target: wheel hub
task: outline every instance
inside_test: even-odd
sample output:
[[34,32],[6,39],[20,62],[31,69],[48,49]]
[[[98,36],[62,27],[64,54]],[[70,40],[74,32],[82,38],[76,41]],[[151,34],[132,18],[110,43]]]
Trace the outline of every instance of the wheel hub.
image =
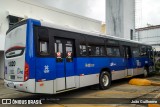
[[104,75],[102,79],[103,85],[106,86],[108,85],[109,81],[109,79],[107,75]]

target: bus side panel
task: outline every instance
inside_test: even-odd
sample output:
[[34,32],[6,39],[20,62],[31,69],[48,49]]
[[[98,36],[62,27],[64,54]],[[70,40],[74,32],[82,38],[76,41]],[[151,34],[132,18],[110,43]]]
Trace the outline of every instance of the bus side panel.
[[142,71],[141,72],[141,67],[139,65],[139,60],[141,59],[137,58],[132,58],[132,62],[133,66],[132,64],[133,73],[133,77],[135,75],[139,75]]
[[30,73],[29,74],[29,79],[35,79],[35,42],[33,30],[33,25],[39,25],[40,27],[41,23],[40,25],[40,21],[32,20],[34,19],[29,19],[27,22],[27,35],[26,50],[26,58],[25,59],[29,66]]
[[133,58],[133,62],[135,66],[134,69],[134,75],[138,75],[143,74],[143,69],[144,71],[145,66],[149,66],[149,61],[148,57],[141,57],[137,58]]
[[56,72],[55,68],[56,70],[55,63],[55,58],[36,58],[36,93],[48,93],[53,94],[54,88],[53,90],[54,86],[54,81],[56,77]]
[[99,75],[103,67],[104,68],[109,68],[112,73],[112,78],[113,80],[123,78],[125,77],[125,65],[124,58],[102,58],[104,57],[98,58],[98,57],[96,58],[93,57],[89,58],[77,58],[77,65],[78,75],[80,75],[80,87],[91,85],[99,83]]
[[86,86],[97,83],[98,81],[98,76],[97,78],[96,74],[93,74],[91,73],[93,69],[92,69],[91,65],[92,66],[94,65],[90,62],[90,58],[84,57],[86,58],[77,58],[77,63],[76,64],[77,68],[76,66],[77,70],[77,75],[81,77],[78,78],[80,79],[79,82],[80,83],[79,86],[80,87]]
[[126,62],[124,58],[110,58],[111,61],[109,65],[112,72],[112,80],[115,80],[123,78],[127,75],[126,71],[127,73],[126,66]]

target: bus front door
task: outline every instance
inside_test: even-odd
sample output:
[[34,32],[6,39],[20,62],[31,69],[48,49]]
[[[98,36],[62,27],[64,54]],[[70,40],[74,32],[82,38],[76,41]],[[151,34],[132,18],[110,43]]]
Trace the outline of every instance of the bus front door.
[[124,51],[124,57],[126,69],[125,72],[125,76],[132,76],[133,74],[133,70],[131,66],[132,65],[131,52],[131,48],[129,46],[125,46],[123,47]]
[[58,38],[55,38],[55,45],[56,67],[56,91],[61,91],[73,88],[75,88],[76,84],[75,82],[75,78],[74,75],[75,77],[74,62],[74,40]]

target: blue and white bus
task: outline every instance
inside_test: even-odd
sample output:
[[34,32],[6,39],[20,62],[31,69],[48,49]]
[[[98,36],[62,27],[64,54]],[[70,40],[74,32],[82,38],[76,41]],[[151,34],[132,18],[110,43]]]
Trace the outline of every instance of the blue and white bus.
[[153,64],[154,66],[152,55],[152,47],[146,44],[120,38],[102,35],[91,33],[59,26],[42,21],[31,19],[27,19],[11,27],[7,32],[5,48],[5,77],[4,81],[6,87],[17,90],[26,92],[35,93],[39,93],[54,94],[96,84],[99,84],[100,89],[107,89],[111,85],[111,81],[132,76],[144,74],[146,76],[153,71]]

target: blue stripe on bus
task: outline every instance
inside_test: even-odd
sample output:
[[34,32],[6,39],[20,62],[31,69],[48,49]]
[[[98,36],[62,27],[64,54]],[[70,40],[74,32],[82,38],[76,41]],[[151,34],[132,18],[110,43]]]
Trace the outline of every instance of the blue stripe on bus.
[[[79,76],[81,74],[87,75],[101,73],[99,72],[103,69],[101,68],[109,68],[112,72],[113,70],[118,72],[119,71],[127,69],[126,65],[126,61],[125,63],[124,58],[74,58],[74,71],[70,70],[69,73],[66,74],[66,77],[73,76]],[[36,80],[46,79],[47,80],[53,80],[57,78],[64,78],[65,76],[65,72],[64,67],[66,66],[61,66],[61,63],[56,63],[56,59],[54,58],[38,58],[36,61],[36,71],[37,69],[36,76]],[[129,62],[129,64],[128,69],[132,69],[137,68],[137,66],[136,60],[138,60],[142,63],[141,64],[138,68],[143,68],[145,65],[145,61],[148,61],[148,58],[131,58]],[[47,66],[49,67],[49,73],[44,73],[44,67]],[[87,67],[87,64],[94,64],[94,66],[91,65],[91,67]],[[117,64],[114,66],[112,65],[115,64]],[[70,68],[69,66],[66,67]],[[113,64],[111,64],[112,62]]]
[[27,20],[27,24],[26,39],[26,47],[25,60],[27,64],[28,62],[29,66],[29,71],[30,69],[29,73],[30,71],[29,76],[30,80],[31,79],[35,78],[35,47],[34,43],[35,45],[34,40],[33,29],[33,25],[37,25],[40,26],[41,25],[40,21],[38,21],[33,19],[29,19]]

